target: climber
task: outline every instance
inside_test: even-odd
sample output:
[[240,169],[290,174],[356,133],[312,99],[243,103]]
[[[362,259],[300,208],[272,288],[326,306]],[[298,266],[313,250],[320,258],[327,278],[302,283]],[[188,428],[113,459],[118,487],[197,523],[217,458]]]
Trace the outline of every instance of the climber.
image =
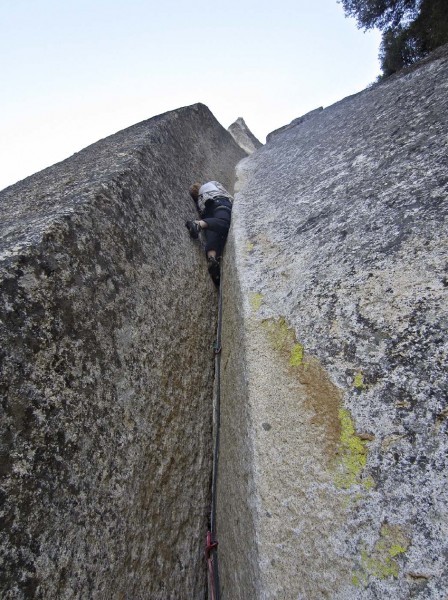
[[187,221],[186,225],[192,238],[196,240],[202,230],[205,236],[205,250],[207,258],[209,272],[215,285],[219,285],[220,275],[220,261],[230,226],[233,197],[229,193],[219,182],[211,181],[204,184],[194,183],[190,188],[189,192],[195,203],[201,219],[193,221]]

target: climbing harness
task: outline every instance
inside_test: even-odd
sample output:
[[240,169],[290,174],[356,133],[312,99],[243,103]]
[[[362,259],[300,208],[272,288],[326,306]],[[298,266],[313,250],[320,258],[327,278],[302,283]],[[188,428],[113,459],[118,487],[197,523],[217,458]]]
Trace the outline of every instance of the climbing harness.
[[219,290],[218,313],[217,333],[215,343],[213,347],[215,358],[215,382],[214,405],[214,445],[213,458],[211,512],[210,513],[210,529],[207,533],[205,551],[209,577],[209,600],[219,600],[220,596],[219,585],[218,558],[217,550],[218,544],[216,536],[216,507],[218,464],[219,460],[220,410],[220,377],[221,355],[222,310],[222,274],[223,266],[221,262],[221,276]]

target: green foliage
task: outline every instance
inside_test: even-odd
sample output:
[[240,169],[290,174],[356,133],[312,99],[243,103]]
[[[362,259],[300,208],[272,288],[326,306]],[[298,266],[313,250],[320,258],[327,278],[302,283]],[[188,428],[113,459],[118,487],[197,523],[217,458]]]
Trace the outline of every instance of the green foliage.
[[420,0],[341,0],[341,3],[347,16],[355,17],[360,28],[368,29],[375,28],[382,30],[398,27],[402,22],[413,20],[417,17]]
[[384,76],[388,76],[424,57],[436,48],[448,42],[448,0],[339,0],[342,5],[347,16],[356,17],[359,27],[364,29],[379,28],[383,33],[380,54],[381,65]]
[[380,58],[383,75],[386,77],[398,71],[404,67],[411,64],[420,57],[416,47],[415,42],[409,34],[409,29],[397,28],[395,31],[388,30],[383,33],[382,41],[380,49]]

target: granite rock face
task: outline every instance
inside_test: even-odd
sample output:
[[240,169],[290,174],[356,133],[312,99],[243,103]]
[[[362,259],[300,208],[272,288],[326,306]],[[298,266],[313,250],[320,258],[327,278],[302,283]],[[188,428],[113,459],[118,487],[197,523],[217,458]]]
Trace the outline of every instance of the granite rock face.
[[268,142],[272,141],[273,137],[281,133],[305,122],[319,114],[323,110],[323,106],[313,110],[295,119],[288,124],[277,129],[271,132],[267,136],[266,141]]
[[239,117],[237,120],[228,127],[228,130],[234,139],[241,148],[249,155],[259,148],[263,146],[263,145],[253,134],[248,127],[243,118]]
[[187,187],[195,180],[217,179],[232,190],[235,165],[245,154],[205,106],[199,104],[155,117],[92,145],[76,155],[3,191],[0,195],[1,230],[0,253],[0,304],[2,520],[0,594],[3,600],[28,598],[51,599],[91,598],[180,599],[205,597],[203,547],[209,503],[214,324],[217,294],[206,270],[202,250],[190,240],[183,222],[196,214]]
[[225,266],[221,448],[218,521],[223,599],[351,600],[396,599],[446,599],[448,590],[447,382],[448,266],[448,49],[444,49],[418,67],[346,99],[273,136],[264,148],[239,163],[237,189]]

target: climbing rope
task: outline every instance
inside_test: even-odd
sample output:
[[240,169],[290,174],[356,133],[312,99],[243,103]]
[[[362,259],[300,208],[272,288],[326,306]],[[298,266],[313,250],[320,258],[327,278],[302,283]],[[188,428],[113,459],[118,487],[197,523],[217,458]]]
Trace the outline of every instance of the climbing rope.
[[218,542],[216,536],[216,506],[218,467],[219,458],[220,424],[220,376],[221,354],[222,311],[222,299],[223,281],[222,274],[223,270],[222,259],[221,260],[221,266],[218,307],[218,317],[216,341],[214,345],[215,363],[215,382],[214,405],[214,445],[213,458],[211,512],[210,515],[210,529],[207,534],[206,541],[206,551],[205,549],[209,579],[209,596],[210,600],[219,600],[220,597],[219,586],[218,556],[217,551]]

